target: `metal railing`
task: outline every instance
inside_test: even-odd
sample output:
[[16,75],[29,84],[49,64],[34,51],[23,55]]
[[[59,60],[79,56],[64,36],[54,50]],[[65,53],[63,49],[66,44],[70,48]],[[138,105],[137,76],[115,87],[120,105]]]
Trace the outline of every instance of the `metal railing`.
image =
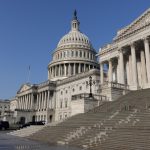
[[[84,99],[84,100],[89,98],[89,93],[80,93],[82,94],[73,95],[71,99],[71,100],[75,100]],[[107,96],[95,94],[92,94],[94,100],[103,101],[108,101],[108,100]]]
[[114,82],[107,82],[109,81],[103,83],[105,84],[102,85],[105,85],[109,87],[116,88],[120,89],[129,90],[129,85],[125,84],[118,83]]

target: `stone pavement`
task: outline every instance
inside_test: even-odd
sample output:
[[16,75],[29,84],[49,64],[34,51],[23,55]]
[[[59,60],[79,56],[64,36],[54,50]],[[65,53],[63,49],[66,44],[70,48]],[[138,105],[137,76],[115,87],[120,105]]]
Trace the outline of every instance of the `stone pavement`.
[[7,135],[5,131],[0,131],[0,150],[79,150],[81,149],[66,147],[55,146],[51,146],[44,144],[43,144],[33,141],[31,141],[27,139],[15,137],[16,136]]

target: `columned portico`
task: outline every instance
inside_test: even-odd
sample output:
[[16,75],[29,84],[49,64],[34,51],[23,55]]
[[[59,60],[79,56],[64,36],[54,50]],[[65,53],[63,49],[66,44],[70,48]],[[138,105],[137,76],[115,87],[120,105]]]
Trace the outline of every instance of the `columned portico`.
[[[150,87],[150,53],[149,42],[148,38],[143,38],[145,39],[140,39],[136,41],[128,43],[124,46],[118,49],[118,58],[116,54],[116,57],[118,59],[118,63],[116,68],[117,72],[117,82],[123,84],[127,84],[131,90],[135,90],[139,88],[146,88]],[[103,62],[108,62],[108,81],[111,82],[113,81],[114,83],[113,75],[114,75],[112,71],[114,67],[114,62],[112,61],[115,57],[112,57],[102,62],[100,62],[101,70],[101,83],[103,84],[104,79],[103,78]]]

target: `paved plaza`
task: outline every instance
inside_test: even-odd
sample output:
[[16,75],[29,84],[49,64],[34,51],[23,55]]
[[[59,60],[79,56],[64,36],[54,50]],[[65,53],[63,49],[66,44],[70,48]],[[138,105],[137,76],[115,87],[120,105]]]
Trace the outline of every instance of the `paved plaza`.
[[20,138],[14,136],[6,135],[8,134],[4,131],[0,131],[0,150],[80,150],[76,148],[65,147],[55,146],[50,146],[45,144],[41,144],[34,141],[31,141],[26,139]]

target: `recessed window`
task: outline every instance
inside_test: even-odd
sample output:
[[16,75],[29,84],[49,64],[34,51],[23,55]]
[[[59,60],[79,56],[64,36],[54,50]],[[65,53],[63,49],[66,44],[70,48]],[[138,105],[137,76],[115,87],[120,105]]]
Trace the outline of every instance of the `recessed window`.
[[66,57],[66,53],[64,51],[63,53],[64,57]]
[[68,104],[66,100],[65,103],[65,107],[67,108],[68,107],[67,104]]
[[63,91],[61,91],[61,95],[63,95]]
[[71,54],[72,58],[74,55],[74,51],[72,51]]
[[75,90],[73,87],[72,91],[74,92]]
[[82,90],[82,86],[80,86],[79,88],[80,92]]
[[61,109],[63,104],[61,100],[60,105],[60,107]]
[[85,59],[85,55],[86,55],[84,51],[84,57]]
[[78,51],[76,51],[76,57],[78,57]]
[[66,95],[68,93],[67,89],[66,91]]

